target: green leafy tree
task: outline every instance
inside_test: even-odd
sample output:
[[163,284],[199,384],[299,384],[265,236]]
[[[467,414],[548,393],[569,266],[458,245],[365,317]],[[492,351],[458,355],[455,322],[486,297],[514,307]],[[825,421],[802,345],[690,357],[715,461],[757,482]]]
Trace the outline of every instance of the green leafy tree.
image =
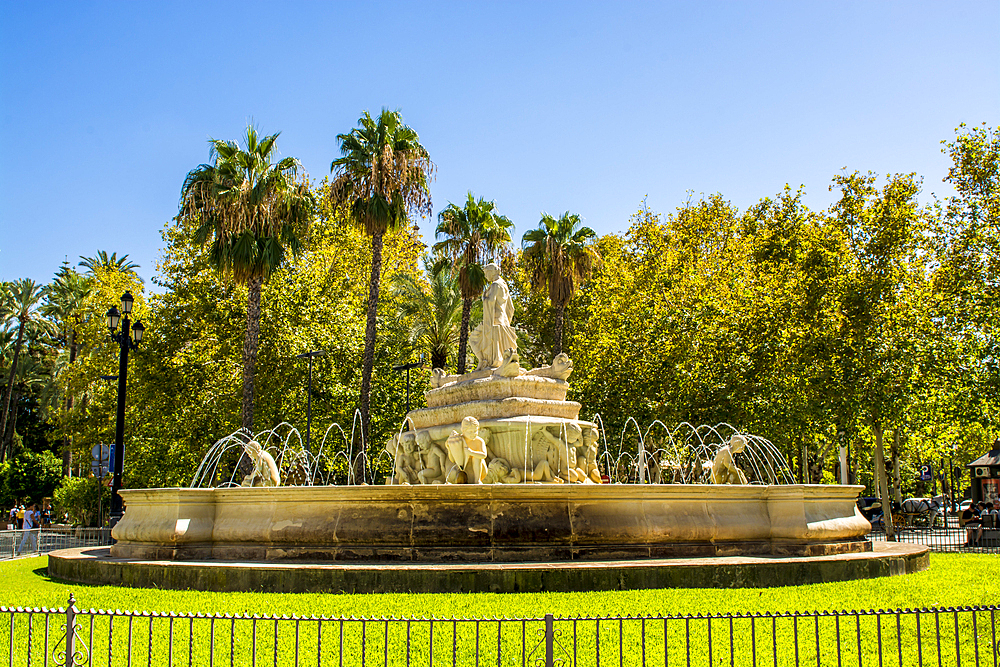
[[67,514],[74,525],[89,527],[98,525],[100,518],[98,509],[109,507],[111,495],[108,487],[101,483],[100,479],[93,477],[65,477],[52,494],[54,509],[57,514]]
[[833,187],[840,190],[840,199],[830,208],[833,221],[845,234],[847,265],[840,289],[839,305],[843,316],[840,329],[842,372],[839,382],[843,398],[838,411],[843,419],[853,412],[865,420],[875,440],[875,476],[880,498],[888,498],[883,438],[886,428],[904,421],[923,351],[918,320],[927,305],[905,297],[925,273],[918,244],[927,223],[916,199],[920,185],[914,175],[892,175],[880,190],[875,175],[855,173],[835,177]]
[[331,163],[334,179],[329,190],[332,201],[344,207],[353,222],[371,238],[372,259],[368,295],[360,405],[363,437],[367,444],[370,440],[370,408],[371,380],[376,347],[376,331],[384,237],[387,232],[408,226],[410,212],[425,216],[431,214],[432,206],[428,183],[434,168],[427,151],[419,142],[418,134],[403,122],[399,112],[383,109],[376,119],[366,110],[357,122],[359,126],[337,137],[342,156]]
[[400,318],[409,321],[409,343],[418,349],[429,350],[431,368],[446,368],[448,357],[453,354],[459,338],[459,331],[464,309],[462,297],[449,266],[436,266],[425,256],[424,261],[424,272],[427,284],[416,275],[404,273],[393,277],[393,293],[398,303],[397,312]]
[[457,364],[457,373],[465,374],[470,318],[473,302],[481,295],[486,283],[483,264],[502,259],[511,241],[510,231],[514,225],[508,218],[497,213],[495,203],[482,198],[476,199],[470,190],[463,208],[451,203],[439,214],[436,238],[444,238],[433,246],[433,251],[446,257],[450,262],[460,288],[463,301]]
[[589,279],[595,266],[602,260],[592,245],[597,236],[593,230],[583,225],[580,216],[566,212],[557,219],[547,214],[543,214],[538,228],[525,233],[522,238],[522,257],[533,288],[541,292],[547,292],[551,303],[556,312],[553,355],[559,355],[562,351],[565,309],[580,285]]
[[261,312],[261,286],[285,260],[289,251],[296,254],[300,247],[299,236],[315,215],[315,198],[307,183],[297,179],[301,166],[295,158],[284,158],[274,163],[278,133],[260,138],[252,125],[247,128],[242,149],[234,142],[210,139],[212,164],[204,164],[189,172],[182,188],[181,216],[198,222],[195,238],[200,243],[211,243],[210,258],[214,266],[224,275],[247,287],[247,312],[243,354],[243,385],[241,415],[242,427],[251,431],[254,421],[254,382]]
[[[48,333],[51,327],[42,317],[39,311],[43,295],[42,287],[29,279],[23,279],[8,284],[6,288],[10,311],[8,326],[13,325],[17,331],[14,343],[11,365],[9,369],[4,397],[2,418],[0,418],[0,434],[5,434],[10,416],[11,402],[16,371],[26,334],[30,336],[35,334]],[[0,460],[6,460],[7,452],[6,441],[0,452]]]
[[23,450],[19,455],[4,463],[0,473],[3,478],[3,487],[8,499],[28,499],[38,501],[45,497],[51,496],[61,479],[61,461],[49,452],[37,453]]

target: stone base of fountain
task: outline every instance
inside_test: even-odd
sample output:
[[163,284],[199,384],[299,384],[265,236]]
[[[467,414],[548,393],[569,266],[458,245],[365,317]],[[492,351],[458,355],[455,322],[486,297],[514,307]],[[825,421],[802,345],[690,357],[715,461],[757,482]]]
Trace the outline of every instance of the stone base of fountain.
[[856,509],[855,500],[861,487],[824,485],[602,485],[556,484],[291,487],[121,490],[128,510],[114,530],[113,558],[156,560],[492,562],[538,562],[762,555],[785,556],[814,556],[870,550],[865,535],[871,527]]
[[53,578],[86,584],[226,592],[341,592],[354,593],[571,592],[679,588],[726,588],[786,586],[900,575],[926,570],[929,566],[929,547],[912,544],[879,542],[872,551],[805,557],[741,556],[603,561],[569,561],[542,563],[483,563],[345,562],[323,563],[128,560],[111,557],[107,548],[81,548],[49,553],[48,575]]

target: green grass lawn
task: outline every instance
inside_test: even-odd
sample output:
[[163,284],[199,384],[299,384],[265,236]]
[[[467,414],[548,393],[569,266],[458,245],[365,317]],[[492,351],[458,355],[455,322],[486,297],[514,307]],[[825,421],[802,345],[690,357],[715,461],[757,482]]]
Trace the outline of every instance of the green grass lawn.
[[71,591],[76,596],[78,607],[127,610],[284,615],[320,615],[331,616],[472,618],[561,616],[646,615],[847,610],[995,605],[1000,601],[1000,556],[973,554],[932,554],[930,570],[916,574],[856,581],[773,588],[639,590],[584,593],[454,594],[309,594],[225,593],[140,589],[72,584],[48,578],[46,556],[0,563],[0,606],[63,607]]
[[[79,609],[286,616],[434,618],[539,618],[550,612],[557,617],[634,616],[984,606],[1000,602],[1000,557],[974,554],[932,554],[929,571],[912,575],[838,583],[751,589],[685,589],[571,593],[503,594],[315,594],[209,593],[70,584],[47,577],[45,557],[0,563],[0,605],[59,608],[73,592]],[[534,665],[544,627],[543,622],[434,622],[280,621],[226,618],[115,617],[83,614],[79,634],[94,665],[166,665],[171,658],[176,664],[297,664],[394,665],[432,663],[450,665]],[[975,664],[980,656],[992,665],[994,611],[972,614],[932,613],[872,616],[654,620],[556,621],[555,630],[568,654],[576,647],[576,666],[696,664],[770,665],[785,664],[939,664]],[[12,665],[34,665],[57,644],[62,615],[20,614],[8,621],[0,616],[0,631],[12,637],[0,644],[0,664],[9,664],[4,653],[13,645]]]

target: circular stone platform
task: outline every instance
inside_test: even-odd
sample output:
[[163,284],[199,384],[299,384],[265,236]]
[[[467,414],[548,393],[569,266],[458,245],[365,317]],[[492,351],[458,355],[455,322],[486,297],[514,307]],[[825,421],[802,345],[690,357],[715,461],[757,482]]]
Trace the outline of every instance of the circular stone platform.
[[921,545],[879,542],[872,551],[805,557],[747,556],[633,560],[509,563],[371,563],[349,562],[301,563],[137,560],[111,557],[109,548],[82,548],[50,552],[48,574],[54,578],[78,583],[207,591],[326,592],[372,593],[381,592],[559,592],[710,587],[723,588],[783,586],[899,575],[925,570],[929,567],[929,548]]

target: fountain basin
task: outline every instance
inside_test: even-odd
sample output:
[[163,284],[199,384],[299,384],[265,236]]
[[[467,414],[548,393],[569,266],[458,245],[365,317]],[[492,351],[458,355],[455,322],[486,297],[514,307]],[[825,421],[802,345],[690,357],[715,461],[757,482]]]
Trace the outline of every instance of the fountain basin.
[[758,555],[815,556],[871,550],[865,537],[871,526],[857,511],[855,501],[863,486],[787,485],[778,486],[517,484],[513,485],[335,486],[192,489],[188,488],[121,490],[128,510],[113,532],[112,558],[151,560],[506,562],[537,562]]

